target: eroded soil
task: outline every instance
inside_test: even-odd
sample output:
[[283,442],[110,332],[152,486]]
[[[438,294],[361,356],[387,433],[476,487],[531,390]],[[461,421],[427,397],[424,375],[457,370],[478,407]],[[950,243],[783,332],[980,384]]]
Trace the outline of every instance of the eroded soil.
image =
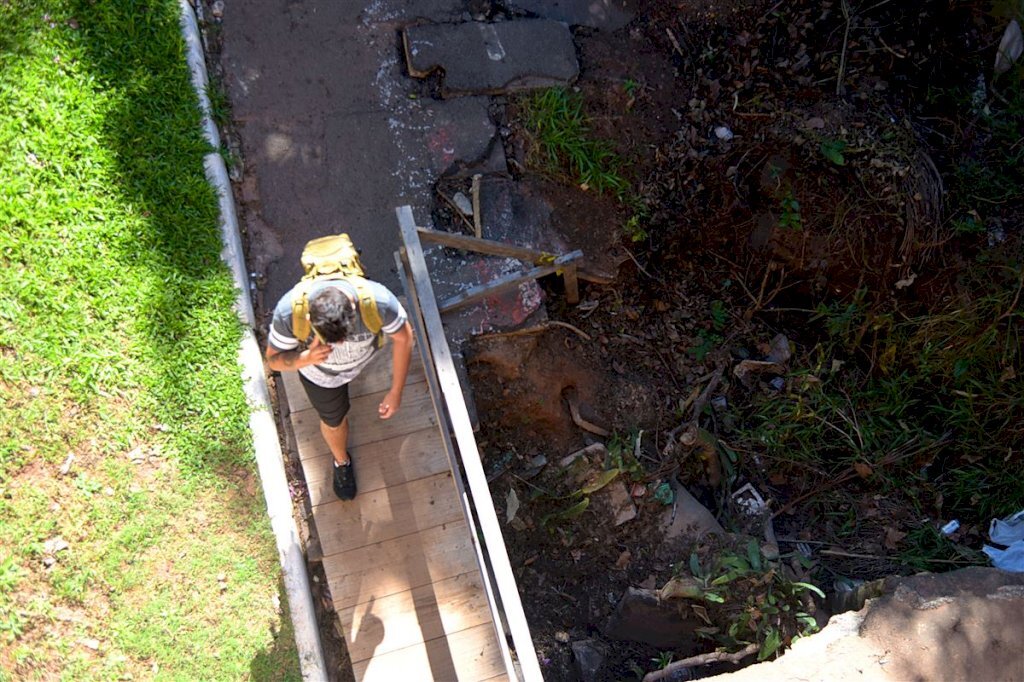
[[[550,318],[569,324],[528,334],[478,337],[467,356],[483,430],[479,437],[532,631],[549,680],[579,679],[569,643],[592,638],[609,647],[602,679],[634,679],[658,667],[659,648],[607,639],[607,622],[627,586],[661,587],[690,555],[661,552],[666,504],[655,497],[662,484],[677,478],[731,530],[744,530],[727,500],[742,485],[751,483],[775,514],[774,530],[783,554],[796,552],[796,541],[843,550],[814,556],[809,575],[829,592],[835,579],[868,579],[915,570],[901,557],[908,536],[969,510],[943,508],[943,494],[921,480],[906,488],[868,467],[837,471],[791,460],[765,460],[761,448],[745,439],[752,405],[801,389],[849,361],[868,374],[888,371],[895,353],[872,336],[869,317],[840,365],[815,366],[811,350],[835,333],[835,318],[813,313],[852,300],[910,318],[969,295],[962,285],[967,262],[984,247],[1019,269],[1021,194],[1010,190],[1002,201],[984,200],[987,231],[953,229],[972,214],[950,190],[964,159],[985,154],[989,138],[974,128],[985,104],[1003,96],[984,85],[1006,16],[990,3],[925,3],[913,11],[885,2],[863,7],[837,2],[654,2],[642,3],[632,24],[615,33],[576,30],[582,68],[579,83],[595,135],[612,141],[647,212],[644,239],[619,241],[624,257],[614,282],[584,285],[581,306],[567,306],[554,288],[547,301]],[[630,210],[600,195],[546,181],[548,202],[564,211],[567,241],[582,247],[621,231]],[[634,459],[590,463],[594,472],[618,465],[637,516],[617,526],[610,487],[581,496],[588,480],[558,462],[595,441]],[[695,397],[718,371],[724,379],[697,419],[715,443],[713,454],[669,442],[672,431],[690,419]],[[508,153],[521,182],[542,182],[528,158],[529,133],[518,126],[515,100],[508,107]],[[912,469],[963,463],[955,448],[922,449],[878,459],[875,466]],[[794,354],[785,365],[744,383],[733,372],[742,361],[767,359],[780,332]],[[979,548],[987,518],[968,518],[954,540],[970,550]],[[577,515],[566,512],[584,496],[591,504]],[[978,99],[953,107],[953,91]],[[1020,466],[1019,454],[1008,448],[1006,466]],[[828,506],[816,503],[816,491],[830,491]],[[960,565],[957,557],[932,570]],[[570,414],[574,402],[585,425]]]

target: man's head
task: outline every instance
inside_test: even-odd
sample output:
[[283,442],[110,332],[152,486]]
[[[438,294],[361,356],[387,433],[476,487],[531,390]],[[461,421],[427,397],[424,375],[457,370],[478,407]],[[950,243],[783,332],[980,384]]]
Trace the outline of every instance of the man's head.
[[309,300],[309,308],[310,322],[313,329],[324,343],[339,343],[345,341],[348,336],[356,327],[356,316],[357,312],[355,302],[336,287],[327,285],[311,294]]

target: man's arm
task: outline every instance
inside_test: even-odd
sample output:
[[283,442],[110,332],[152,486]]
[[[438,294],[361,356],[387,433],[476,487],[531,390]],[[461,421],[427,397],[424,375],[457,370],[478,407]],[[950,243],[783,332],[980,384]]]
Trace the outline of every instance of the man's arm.
[[321,363],[328,358],[332,350],[330,345],[321,343],[315,335],[309,348],[302,350],[279,351],[268,345],[265,356],[269,368],[273,371],[283,371],[296,370],[309,365]]
[[399,409],[401,402],[402,394],[408,373],[413,345],[413,332],[410,323],[406,322],[399,331],[388,336],[393,345],[392,370],[392,386],[380,404],[378,410],[381,419],[387,419],[393,416]]

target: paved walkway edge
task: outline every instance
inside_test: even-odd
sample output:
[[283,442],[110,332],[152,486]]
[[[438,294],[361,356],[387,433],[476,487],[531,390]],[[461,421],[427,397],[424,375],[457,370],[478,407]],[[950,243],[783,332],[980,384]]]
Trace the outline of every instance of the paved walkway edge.
[[[230,267],[238,294],[234,308],[245,328],[238,352],[244,388],[251,409],[249,421],[257,463],[272,528],[276,541],[303,679],[311,681],[328,680],[300,538],[294,518],[276,423],[274,419],[262,358],[254,332],[255,318],[249,293],[247,273],[229,178],[223,158],[216,152],[206,155],[205,166],[207,178],[218,194],[221,214],[222,258]],[[202,44],[193,7],[187,0],[180,0],[182,32],[186,47],[186,57],[203,116],[202,123],[205,137],[213,148],[220,149],[220,138],[211,117],[207,90],[208,78]]]

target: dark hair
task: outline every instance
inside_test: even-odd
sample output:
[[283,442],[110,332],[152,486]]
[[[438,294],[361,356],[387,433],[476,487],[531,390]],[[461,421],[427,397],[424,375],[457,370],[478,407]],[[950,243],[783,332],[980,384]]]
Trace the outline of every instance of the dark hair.
[[339,343],[345,341],[349,334],[356,329],[356,306],[350,297],[334,286],[327,286],[313,293],[310,297],[309,304],[310,323],[325,343]]

